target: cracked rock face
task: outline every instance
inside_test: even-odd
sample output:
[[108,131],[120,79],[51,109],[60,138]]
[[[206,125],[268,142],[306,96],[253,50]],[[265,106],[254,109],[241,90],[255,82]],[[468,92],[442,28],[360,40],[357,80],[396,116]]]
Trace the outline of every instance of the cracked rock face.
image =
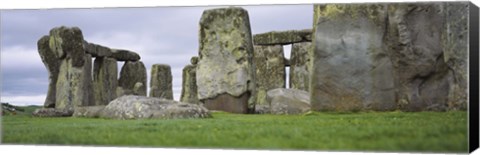
[[[254,98],[250,96],[253,94],[255,85],[254,76],[253,53],[253,49],[251,33],[248,14],[246,10],[234,7],[232,8],[225,8],[205,10],[200,20],[200,39],[199,60],[197,66],[197,71],[196,78],[198,89],[198,100],[206,100],[205,106],[210,109],[227,111],[232,112],[246,113],[250,109],[254,109]],[[220,95],[225,95],[230,97],[223,98],[226,102],[220,103],[214,100]],[[225,104],[241,104],[231,106]],[[228,109],[230,108],[242,108],[240,109]]]
[[140,96],[126,95],[116,99],[112,101],[104,108],[100,114],[100,117],[104,118],[121,119],[182,119],[205,118],[210,118],[211,116],[208,110],[204,107],[200,105],[194,104],[184,103],[176,101],[159,98]]

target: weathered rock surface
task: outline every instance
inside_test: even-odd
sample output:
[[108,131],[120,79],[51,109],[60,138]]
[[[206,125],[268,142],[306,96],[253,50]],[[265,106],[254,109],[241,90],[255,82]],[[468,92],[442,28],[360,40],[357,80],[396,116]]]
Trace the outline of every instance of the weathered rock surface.
[[71,110],[76,106],[83,106],[88,105],[93,102],[93,97],[91,96],[93,92],[91,85],[92,85],[91,75],[91,56],[85,53],[83,46],[83,38],[81,30],[76,27],[71,28],[63,27],[57,27],[50,31],[49,47],[53,50],[57,57],[61,59],[59,73],[56,86],[56,95],[55,108]]
[[84,41],[84,46],[86,53],[91,54],[93,58],[94,57],[108,57],[112,55],[111,49],[107,47],[100,45],[95,44],[93,43],[89,43],[86,41]]
[[140,55],[132,51],[120,49],[111,49],[112,53],[110,57],[114,58],[118,61],[139,61],[140,59]]
[[190,61],[192,65],[197,65],[199,60],[199,58],[195,56],[193,57],[192,57]]
[[313,49],[310,42],[304,42],[302,43],[296,43],[292,44],[291,56],[289,63],[290,67],[289,76],[290,83],[289,81],[289,88],[302,90],[309,91],[310,79],[310,62],[309,51]]
[[[127,95],[131,95],[134,91],[132,90],[136,89],[135,93],[138,93],[134,95],[146,96],[146,86],[147,74],[145,66],[142,61],[131,62],[133,61],[126,61],[122,67],[119,78],[118,85],[122,89],[116,92],[123,92],[123,94],[117,94],[117,96]],[[135,88],[135,85],[137,85],[137,88]]]
[[115,59],[106,57],[97,57],[94,62],[94,72],[93,76],[94,78],[93,85],[94,91],[95,105],[106,105],[111,101],[117,97],[116,92],[116,91],[118,84],[117,76],[118,76],[117,62]]
[[173,100],[172,79],[171,67],[169,65],[165,64],[153,64],[151,70],[150,93],[149,96],[152,97],[158,97]]
[[254,62],[256,70],[256,75],[255,79],[256,87],[256,97],[255,101],[256,107],[260,105],[268,104],[266,97],[267,91],[277,88],[285,88],[286,78],[284,58],[283,48],[281,45],[267,46],[256,45],[254,48]]
[[283,45],[296,43],[303,42],[311,42],[312,40],[312,31],[311,29],[308,29],[304,30],[300,30],[280,31],[275,31],[259,34],[257,34],[253,36],[254,44],[257,45]]
[[[231,7],[227,8],[213,9],[204,11],[200,20],[200,37],[199,60],[197,68],[197,73],[196,77],[198,89],[198,96],[199,100],[207,100],[204,105],[211,110],[220,110],[230,112],[237,112],[244,113],[254,109],[254,98],[255,84],[254,78],[255,70],[252,60],[253,58],[253,48],[248,12],[241,8]],[[239,109],[229,109],[231,108],[241,108]]]
[[37,109],[32,112],[32,116],[37,117],[68,117],[72,116],[73,112],[73,110],[64,109],[48,108],[39,108],[41,109]]
[[268,91],[267,94],[267,100],[270,106],[270,113],[273,114],[299,114],[308,112],[311,108],[310,103],[310,97],[308,92],[301,90],[294,89],[276,88],[278,89],[273,89]]
[[109,103],[103,110],[100,117],[118,119],[147,119],[149,118],[160,119],[201,118],[207,118],[211,117],[210,113],[206,108],[200,105],[194,104],[184,103],[176,101],[159,98],[146,97],[142,96],[137,96],[127,95],[118,98]]
[[188,65],[184,67],[182,73],[182,90],[180,100],[182,102],[188,103],[192,103],[196,104],[199,103],[197,93],[196,73],[196,65]]
[[384,48],[383,38],[384,38],[386,31],[387,8],[385,4],[324,4],[320,5],[316,5],[314,18],[318,21],[314,26],[315,34],[313,44],[314,48],[313,55],[311,85],[310,84],[312,109],[323,111],[352,111],[365,109],[384,110],[392,110],[396,107],[395,102],[395,91],[393,67],[387,52]]
[[55,107],[56,95],[56,84],[59,72],[60,62],[60,61],[56,56],[54,52],[50,49],[49,42],[49,36],[43,36],[42,38],[38,40],[37,45],[39,54],[42,60],[42,61],[47,69],[49,76],[49,83],[47,95],[44,103],[44,107],[51,108]]
[[105,108],[105,105],[101,106],[92,106],[76,107],[72,115],[74,117],[83,117],[96,118],[100,117],[101,113],[102,113],[104,108]]

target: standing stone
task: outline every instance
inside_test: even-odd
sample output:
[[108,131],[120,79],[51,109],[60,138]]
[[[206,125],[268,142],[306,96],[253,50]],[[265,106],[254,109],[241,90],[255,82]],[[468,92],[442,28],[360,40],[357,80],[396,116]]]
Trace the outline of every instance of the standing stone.
[[89,54],[85,54],[85,60],[83,80],[85,83],[84,90],[86,91],[85,94],[86,94],[85,98],[87,103],[83,104],[83,106],[91,106],[95,105],[95,99],[93,87],[93,82],[92,75],[93,77],[92,70],[92,56]]
[[[121,88],[117,88],[117,92],[120,92],[116,95],[119,97],[125,95],[130,95],[134,94],[135,95],[146,96],[146,86],[147,74],[145,66],[142,61],[126,61],[122,67],[120,72],[120,76],[118,82],[118,86]],[[136,90],[135,92],[133,91]]]
[[[195,65],[188,65],[183,68],[182,77],[182,89],[180,101],[183,102],[187,103],[191,103],[195,104],[199,103],[197,95],[197,91],[196,72],[196,65]],[[193,64],[193,60],[192,63]]]
[[117,97],[116,93],[116,89],[118,84],[117,76],[118,72],[117,67],[117,62],[115,59],[106,57],[97,57],[94,62],[94,75],[93,73],[94,79],[94,91],[95,105],[99,106],[100,105],[106,105],[111,101]]
[[311,70],[309,66],[310,60],[308,53],[312,49],[311,44],[311,42],[301,42],[303,43],[298,43],[292,44],[291,57],[289,63],[290,67],[289,76],[290,83],[289,81],[289,88],[303,90],[308,92],[309,90],[310,74],[310,70]]
[[[255,105],[257,109],[263,109],[263,107],[268,104],[267,99],[267,92],[272,89],[279,88],[285,88],[286,77],[285,68],[283,47],[281,45],[269,46],[256,45],[254,48],[254,62],[256,70],[256,75],[255,79],[256,87],[256,100]],[[256,114],[257,113],[262,113],[257,110]]]
[[149,96],[152,97],[156,97],[168,99],[173,100],[172,81],[172,77],[171,68],[169,65],[163,64],[154,64],[153,66],[152,64],[151,75],[150,88],[150,92]]
[[89,105],[92,100],[91,95],[93,91],[91,89],[91,71],[87,69],[91,69],[91,56],[85,54],[85,50],[83,46],[83,36],[81,31],[78,27],[68,28],[63,26],[52,29],[50,32],[49,47],[53,50],[57,57],[61,59],[59,73],[56,88],[56,95],[55,108],[60,109],[72,110],[76,107]]
[[392,64],[383,45],[383,41],[386,31],[385,23],[387,18],[387,8],[385,4],[323,4],[315,6],[314,17],[316,22],[314,26],[314,32],[312,70],[310,89],[312,110],[321,111],[353,111],[365,109],[384,110],[391,110],[395,108],[395,104],[394,75],[392,71]]
[[253,49],[251,32],[248,14],[243,8],[231,7],[227,8],[213,9],[204,11],[200,20],[199,53],[199,60],[197,68],[197,75],[196,75],[198,91],[198,99],[204,102],[207,108],[213,110],[219,110],[237,113],[245,113],[254,111],[255,77],[255,68],[253,64]]
[[55,107],[56,95],[56,84],[59,72],[59,69],[60,61],[55,55],[49,46],[49,36],[43,36],[37,43],[38,51],[43,63],[47,69],[49,76],[49,85],[47,95],[44,103],[44,107],[49,108],[53,108]]
[[[444,3],[416,3],[414,4],[398,4],[390,5],[388,11],[389,17],[389,31],[386,38],[388,45],[391,50],[391,57],[396,75],[396,80],[398,88],[397,101],[401,110],[408,111],[433,110],[445,110],[447,107],[447,103],[450,89],[449,80],[452,76],[448,66],[445,62],[445,56],[442,41],[446,36],[441,36],[445,34],[443,25],[445,24]],[[447,50],[447,54],[451,51]]]

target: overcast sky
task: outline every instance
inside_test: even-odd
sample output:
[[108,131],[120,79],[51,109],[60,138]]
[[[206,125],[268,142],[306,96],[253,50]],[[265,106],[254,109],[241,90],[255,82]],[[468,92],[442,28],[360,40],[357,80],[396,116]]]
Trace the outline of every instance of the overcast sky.
[[[203,11],[207,9],[216,8],[225,6],[217,6],[213,7],[160,7],[138,8],[68,9],[20,10],[2,10],[0,14],[1,24],[1,101],[19,105],[27,105],[31,104],[42,105],[45,99],[48,86],[48,73],[37,52],[37,40],[44,35],[48,35],[50,29],[62,25],[79,27],[82,31],[85,40],[113,48],[119,48],[131,50],[140,54],[142,60],[147,68],[149,82],[150,80],[150,69],[153,64],[158,63],[168,64],[172,67],[174,99],[178,100],[181,92],[182,72],[183,67],[188,64],[191,57],[198,55],[198,40],[199,20]],[[241,6],[249,12],[252,34],[275,31],[312,28],[313,5],[260,5],[258,6]],[[119,64],[119,72],[123,63]],[[287,51],[287,58],[290,46]]]

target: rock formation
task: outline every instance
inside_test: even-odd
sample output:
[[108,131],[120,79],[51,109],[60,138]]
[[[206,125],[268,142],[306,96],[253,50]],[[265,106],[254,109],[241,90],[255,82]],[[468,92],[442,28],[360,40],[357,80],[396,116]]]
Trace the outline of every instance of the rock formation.
[[60,61],[53,52],[50,48],[49,43],[50,36],[44,36],[38,41],[37,45],[39,54],[48,72],[49,76],[49,85],[48,89],[47,96],[44,103],[44,107],[49,108],[53,108],[55,107],[56,97],[56,84],[59,72]]
[[278,89],[273,89],[268,91],[267,94],[267,100],[269,107],[270,113],[273,114],[300,114],[308,112],[311,108],[310,103],[310,97],[308,92],[306,91],[294,89],[276,88]]
[[300,43],[296,43],[292,44],[291,56],[290,57],[289,63],[290,67],[289,76],[289,88],[304,90],[305,91],[309,91],[310,77],[310,62],[309,51],[312,50],[311,46],[311,42],[304,42]]
[[300,30],[280,31],[275,31],[259,34],[254,35],[253,40],[254,38],[254,44],[257,45],[283,45],[296,43],[303,42],[311,42],[312,40],[312,31],[311,29],[307,29],[305,30]]
[[184,103],[176,101],[160,98],[156,98],[140,96],[125,95],[114,100],[109,103],[100,113],[100,117],[104,118],[121,119],[140,119],[151,118],[160,119],[201,118],[207,118],[211,117],[209,111],[204,107],[200,105],[194,104]]
[[150,91],[149,97],[156,97],[173,100],[172,81],[172,77],[171,68],[169,65],[163,64],[153,64],[151,70]]
[[[120,77],[118,81],[118,86],[121,88],[119,88],[123,93],[116,95],[119,97],[123,95],[135,95],[146,96],[146,84],[147,76],[146,69],[142,61],[126,61],[122,67],[122,68],[120,72]],[[137,86],[136,88],[134,87]]]
[[199,59],[196,76],[198,92],[198,99],[202,101],[208,109],[239,113],[245,113],[253,111],[254,107],[255,81],[255,69],[253,63],[253,48],[248,12],[241,8],[232,7],[228,8],[213,9],[204,11],[200,20],[200,28]]
[[256,109],[262,109],[256,107],[261,107],[267,103],[266,95],[269,90],[277,88],[285,88],[286,77],[285,70],[283,47],[280,45],[269,46],[255,45],[254,48],[255,53],[254,56],[254,62],[256,70],[255,85],[256,83],[256,93],[255,98]]
[[182,75],[182,90],[180,100],[182,102],[188,103],[192,103],[196,104],[199,103],[197,93],[196,71],[196,67],[198,62],[198,57],[192,57],[191,60],[191,65],[188,65],[183,68]]
[[106,105],[111,101],[117,97],[116,93],[116,89],[118,85],[117,75],[118,73],[117,65],[117,61],[115,59],[107,57],[97,57],[94,62],[94,73],[93,75],[94,79],[93,83],[94,85],[93,89],[94,91],[95,105]]

